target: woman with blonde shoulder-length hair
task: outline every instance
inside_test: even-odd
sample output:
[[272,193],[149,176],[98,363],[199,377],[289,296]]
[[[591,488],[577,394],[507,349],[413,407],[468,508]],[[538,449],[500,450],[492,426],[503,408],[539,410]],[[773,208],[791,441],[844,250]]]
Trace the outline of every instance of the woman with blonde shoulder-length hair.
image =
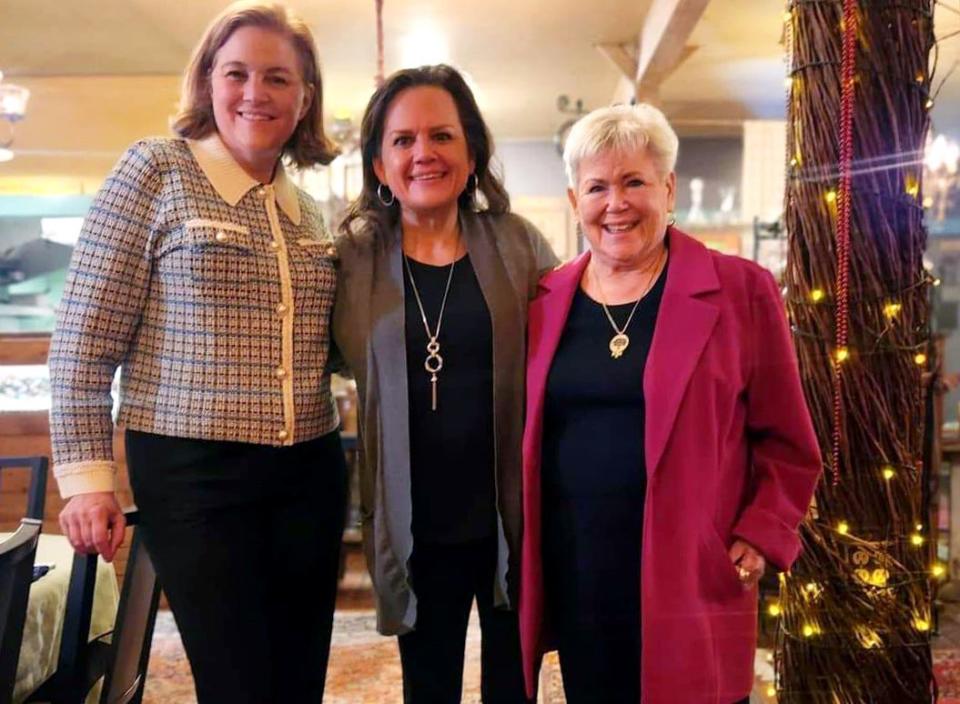
[[347,478],[327,369],[330,318],[336,282],[332,242],[313,200],[292,184],[281,161],[284,156],[299,166],[328,163],[336,155],[322,128],[322,83],[313,38],[306,25],[281,5],[243,1],[229,6],[208,26],[187,68],[174,139],[148,139],[135,143],[120,160],[94,200],[75,249],[57,319],[49,360],[53,393],[51,430],[56,476],[66,503],[59,522],[75,549],[112,559],[124,536],[124,519],[115,495],[110,383],[121,366],[119,420],[125,429],[126,458],[143,537],[179,627],[201,703],[321,702],[331,631]]
[[801,548],[796,529],[810,502],[822,466],[803,392],[782,301],[773,277],[755,263],[711,250],[673,226],[678,139],[662,112],[648,105],[604,107],[583,117],[570,131],[564,154],[569,198],[590,250],[544,277],[529,308],[526,423],[523,450],[524,530],[520,602],[521,639],[528,695],[534,692],[541,653],[557,648],[569,704],[744,704],[752,688],[756,636],[757,584],[768,562],[788,570]]

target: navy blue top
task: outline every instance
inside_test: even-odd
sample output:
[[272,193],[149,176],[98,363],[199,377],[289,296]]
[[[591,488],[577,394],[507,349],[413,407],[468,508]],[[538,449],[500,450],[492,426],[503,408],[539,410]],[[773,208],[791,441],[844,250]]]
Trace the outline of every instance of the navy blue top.
[[[631,342],[621,358],[612,359],[608,344],[614,332],[600,304],[581,291],[577,291],[547,379],[542,452],[543,552],[548,604],[561,605],[562,618],[574,618],[581,624],[620,626],[639,634],[640,564],[646,475],[645,470],[643,373],[666,280],[666,268],[650,292],[642,299],[626,332]],[[616,323],[622,327],[629,316],[633,303],[608,307]]]

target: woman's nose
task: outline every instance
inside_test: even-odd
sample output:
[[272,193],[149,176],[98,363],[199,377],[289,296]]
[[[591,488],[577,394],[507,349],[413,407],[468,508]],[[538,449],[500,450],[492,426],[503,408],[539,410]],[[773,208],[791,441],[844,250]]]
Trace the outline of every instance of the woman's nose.
[[244,92],[243,96],[246,101],[253,102],[257,102],[264,98],[266,92],[262,82],[255,77],[251,77],[244,83]]
[[608,210],[619,210],[624,208],[627,204],[626,193],[622,188],[614,187],[608,191]]
[[434,152],[429,140],[421,138],[417,138],[413,146],[413,156],[415,160],[419,162],[424,161],[428,161],[434,157]]

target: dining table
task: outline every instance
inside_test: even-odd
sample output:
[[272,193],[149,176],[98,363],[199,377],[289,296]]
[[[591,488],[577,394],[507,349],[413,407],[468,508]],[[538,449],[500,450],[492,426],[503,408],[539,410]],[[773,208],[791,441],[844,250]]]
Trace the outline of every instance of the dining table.
[[[13,704],[19,704],[56,672],[74,554],[74,550],[64,535],[40,534],[34,563],[35,567],[48,567],[46,573],[34,580],[30,590],[13,695]],[[90,640],[109,634],[113,629],[119,601],[119,590],[114,566],[100,558],[98,564],[90,630]],[[91,704],[99,699],[100,682],[89,692],[86,702]],[[0,540],[10,534],[0,534]]]

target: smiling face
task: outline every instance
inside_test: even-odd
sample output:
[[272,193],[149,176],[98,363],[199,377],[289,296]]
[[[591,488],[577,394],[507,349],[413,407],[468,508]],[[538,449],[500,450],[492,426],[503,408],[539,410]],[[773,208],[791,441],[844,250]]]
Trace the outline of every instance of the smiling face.
[[394,98],[386,114],[379,157],[374,159],[373,166],[378,179],[391,189],[406,216],[421,217],[444,214],[457,207],[457,201],[475,167],[454,100],[446,90],[432,86],[419,86],[403,90]]
[[653,158],[643,148],[627,150],[607,150],[580,160],[577,189],[568,189],[568,196],[595,257],[603,265],[620,268],[640,266],[658,254],[666,231],[668,215],[674,206],[675,173],[660,176]]
[[254,26],[244,26],[236,30],[217,52],[211,72],[210,87],[214,117],[219,135],[234,158],[252,177],[268,182],[280,153],[308,108],[311,94],[304,82],[301,68],[296,51],[288,38],[278,32]]

